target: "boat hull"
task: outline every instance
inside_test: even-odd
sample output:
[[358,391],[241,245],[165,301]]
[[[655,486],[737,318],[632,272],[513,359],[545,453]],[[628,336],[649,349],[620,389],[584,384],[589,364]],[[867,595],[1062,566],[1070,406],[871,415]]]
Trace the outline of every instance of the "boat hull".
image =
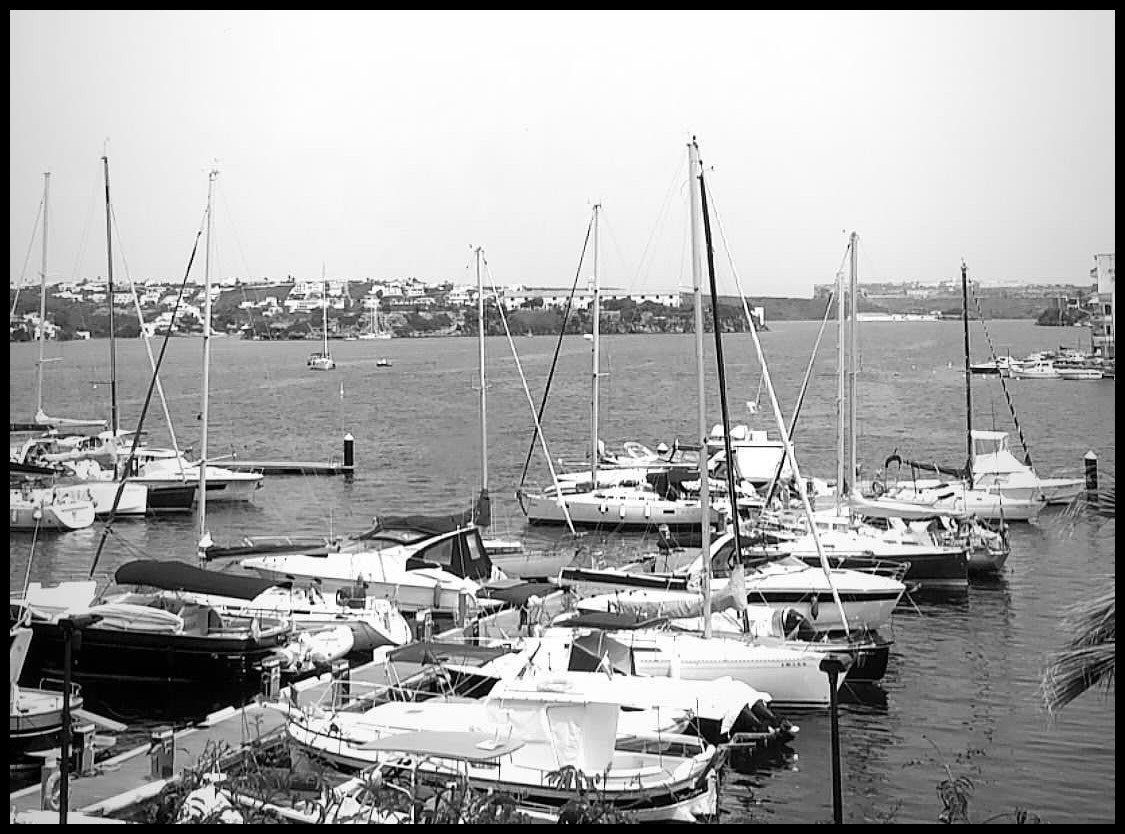
[[[120,719],[191,720],[228,706],[245,704],[263,690],[263,662],[288,641],[288,632],[266,632],[258,636],[202,637],[94,627],[83,630],[76,649],[72,650],[72,680],[81,685],[86,704],[95,711]],[[34,621],[30,624],[33,634],[20,683],[33,686],[42,680],[63,680],[64,636],[58,623]]]
[[10,490],[10,509],[9,524],[10,530],[67,532],[87,528],[93,525],[95,518],[94,503],[85,490],[75,492],[75,488],[54,490],[46,489],[32,490],[27,494],[19,490]]

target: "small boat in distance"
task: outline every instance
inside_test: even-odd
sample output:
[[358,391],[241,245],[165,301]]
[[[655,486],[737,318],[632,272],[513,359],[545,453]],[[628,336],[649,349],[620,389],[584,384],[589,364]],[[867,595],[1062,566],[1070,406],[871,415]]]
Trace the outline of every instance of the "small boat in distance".
[[391,367],[392,365],[391,360],[385,357],[381,357],[376,362],[376,367]]
[[309,369],[324,371],[335,369],[336,363],[330,353],[328,346],[328,297],[326,280],[322,268],[322,289],[321,296],[322,318],[322,335],[323,341],[322,350],[309,356],[306,364]]

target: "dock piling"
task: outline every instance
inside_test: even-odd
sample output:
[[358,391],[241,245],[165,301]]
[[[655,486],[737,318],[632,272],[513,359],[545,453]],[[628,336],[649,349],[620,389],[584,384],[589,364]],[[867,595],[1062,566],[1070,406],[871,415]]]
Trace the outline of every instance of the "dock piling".
[[78,753],[77,773],[82,776],[88,776],[94,774],[95,752],[94,740],[96,726],[92,723],[87,723],[74,727],[74,746]]
[[157,728],[151,735],[152,745],[150,749],[151,775],[153,779],[169,779],[175,774],[175,741],[173,728],[169,726]]
[[269,701],[276,701],[280,692],[280,661],[276,658],[271,657],[262,662],[261,685],[261,691],[263,698]]
[[1088,496],[1096,497],[1098,489],[1098,459],[1096,454],[1093,450],[1089,450],[1084,457],[1085,488]]

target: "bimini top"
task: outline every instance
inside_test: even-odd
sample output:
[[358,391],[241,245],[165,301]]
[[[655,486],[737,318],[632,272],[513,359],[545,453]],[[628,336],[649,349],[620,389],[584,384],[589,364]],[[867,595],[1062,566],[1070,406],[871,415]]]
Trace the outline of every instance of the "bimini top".
[[260,578],[203,569],[180,561],[136,560],[120,566],[113,576],[118,585],[139,585],[175,591],[184,591],[217,595],[252,600],[271,587],[290,584]]

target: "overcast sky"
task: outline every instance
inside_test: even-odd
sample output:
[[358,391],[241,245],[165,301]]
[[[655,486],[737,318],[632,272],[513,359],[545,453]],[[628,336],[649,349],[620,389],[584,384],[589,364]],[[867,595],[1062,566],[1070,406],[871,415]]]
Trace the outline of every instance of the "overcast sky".
[[440,12],[10,11],[10,282],[38,283],[41,243],[33,236],[45,172],[51,172],[47,270],[51,281],[106,275],[105,200],[101,156],[108,154],[115,233],[115,279],[182,278],[207,202],[207,170],[217,168],[211,277],[337,277],[473,282],[471,245],[482,246],[496,283],[566,287],[575,276],[593,204],[602,204],[600,276],[604,286],[655,291],[691,286],[686,260],[687,142],[697,136],[714,205],[718,263],[733,263],[746,295],[806,297],[840,268],[849,231],[860,234],[860,281],[937,281],[958,276],[962,258],[982,283],[1088,282],[1094,254],[1115,251],[1115,12]]

